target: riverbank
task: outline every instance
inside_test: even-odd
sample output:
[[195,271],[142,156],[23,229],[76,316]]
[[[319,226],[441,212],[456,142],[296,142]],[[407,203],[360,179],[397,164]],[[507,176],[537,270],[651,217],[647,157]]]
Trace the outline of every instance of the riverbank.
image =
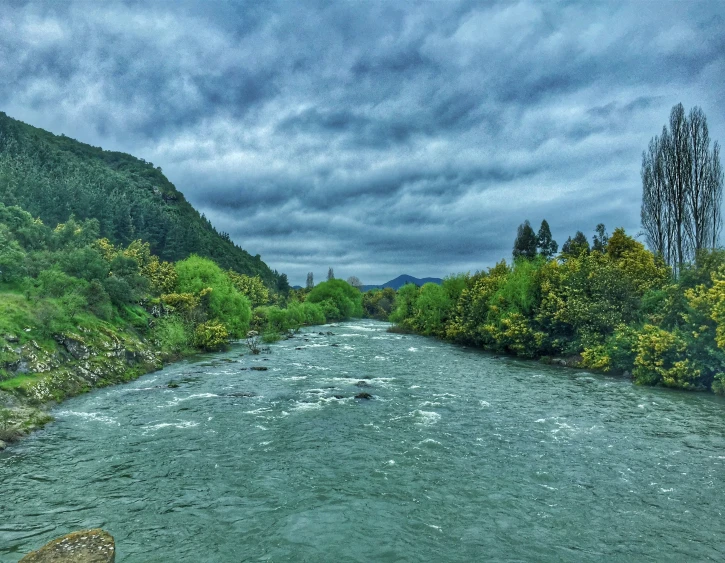
[[42,427],[54,419],[47,413],[51,408],[68,398],[102,387],[130,381],[183,357],[187,354],[165,352],[133,331],[131,327],[117,328],[110,325],[100,326],[90,329],[79,325],[77,332],[58,333],[49,340],[33,334],[31,329],[21,335],[9,334],[0,336],[4,372],[8,374],[0,383],[0,449]]

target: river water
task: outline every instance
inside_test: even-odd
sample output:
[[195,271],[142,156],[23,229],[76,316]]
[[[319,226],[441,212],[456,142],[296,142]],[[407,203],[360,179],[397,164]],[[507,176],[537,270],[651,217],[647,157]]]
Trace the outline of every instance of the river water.
[[[98,390],[66,402],[53,411],[58,421],[0,455],[0,562],[16,562],[23,554],[64,533],[88,527],[103,527],[117,539],[117,562],[350,561],[725,561],[725,401],[715,396],[636,387],[624,380],[503,358],[417,336],[386,334],[386,323],[359,321],[304,330],[297,338],[271,345],[271,353],[253,357],[242,347],[180,363],[125,385]],[[354,399],[362,390],[371,393],[373,400]]]

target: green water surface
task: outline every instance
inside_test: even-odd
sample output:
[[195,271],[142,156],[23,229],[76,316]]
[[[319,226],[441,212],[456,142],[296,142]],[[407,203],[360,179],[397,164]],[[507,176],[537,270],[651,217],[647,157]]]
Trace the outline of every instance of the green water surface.
[[[715,396],[637,387],[625,380],[507,359],[417,336],[388,334],[384,323],[359,321],[305,330],[296,338],[273,345],[269,355],[250,356],[243,347],[177,364],[126,385],[103,389],[65,402],[53,412],[58,421],[0,455],[0,562],[13,562],[57,536],[80,528],[103,527],[117,539],[117,562],[354,561],[725,561],[725,401]],[[353,398],[362,391],[372,394],[372,401]]]

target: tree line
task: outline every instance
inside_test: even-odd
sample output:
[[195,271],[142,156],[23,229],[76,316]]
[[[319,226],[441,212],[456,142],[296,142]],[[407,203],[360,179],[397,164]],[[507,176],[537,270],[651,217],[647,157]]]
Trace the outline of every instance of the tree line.
[[495,351],[631,376],[636,383],[725,393],[725,251],[718,247],[721,219],[723,178],[717,142],[711,147],[705,114],[697,107],[686,115],[681,103],[672,109],[669,125],[652,140],[642,159],[642,225],[649,249],[618,227],[610,236],[603,224],[596,225],[591,241],[581,231],[568,238],[559,252],[546,220],[536,233],[527,220],[518,227],[510,264],[503,261],[484,271],[447,277],[441,285],[405,286],[397,292],[389,319],[401,329]]
[[723,173],[719,154],[720,148],[717,141],[711,146],[706,117],[701,108],[694,106],[687,115],[681,103],[672,108],[668,124],[664,125],[661,134],[652,138],[647,149],[643,152],[641,172],[643,191],[641,214],[642,225],[648,245],[654,252],[660,255],[676,274],[702,250],[716,248],[722,224]]

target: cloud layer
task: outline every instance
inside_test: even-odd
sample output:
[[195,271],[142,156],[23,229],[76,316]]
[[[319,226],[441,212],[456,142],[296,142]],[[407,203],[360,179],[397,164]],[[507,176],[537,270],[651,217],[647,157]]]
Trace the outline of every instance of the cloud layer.
[[190,201],[242,246],[301,285],[310,270],[321,280],[330,265],[339,277],[356,275],[367,283],[380,283],[401,273],[430,276],[480,269],[509,256],[518,223],[528,218],[535,227],[546,217],[559,243],[579,229],[589,234],[597,223],[639,231],[640,159],[648,140],[660,130],[674,104],[701,105],[709,119],[711,137],[725,142],[725,114],[722,103],[725,68],[725,6],[722,2],[602,3],[343,2],[331,4],[305,0],[272,4],[232,2],[166,3],[8,2],[0,19],[0,110],[29,123],[100,146],[128,152],[158,164]]

